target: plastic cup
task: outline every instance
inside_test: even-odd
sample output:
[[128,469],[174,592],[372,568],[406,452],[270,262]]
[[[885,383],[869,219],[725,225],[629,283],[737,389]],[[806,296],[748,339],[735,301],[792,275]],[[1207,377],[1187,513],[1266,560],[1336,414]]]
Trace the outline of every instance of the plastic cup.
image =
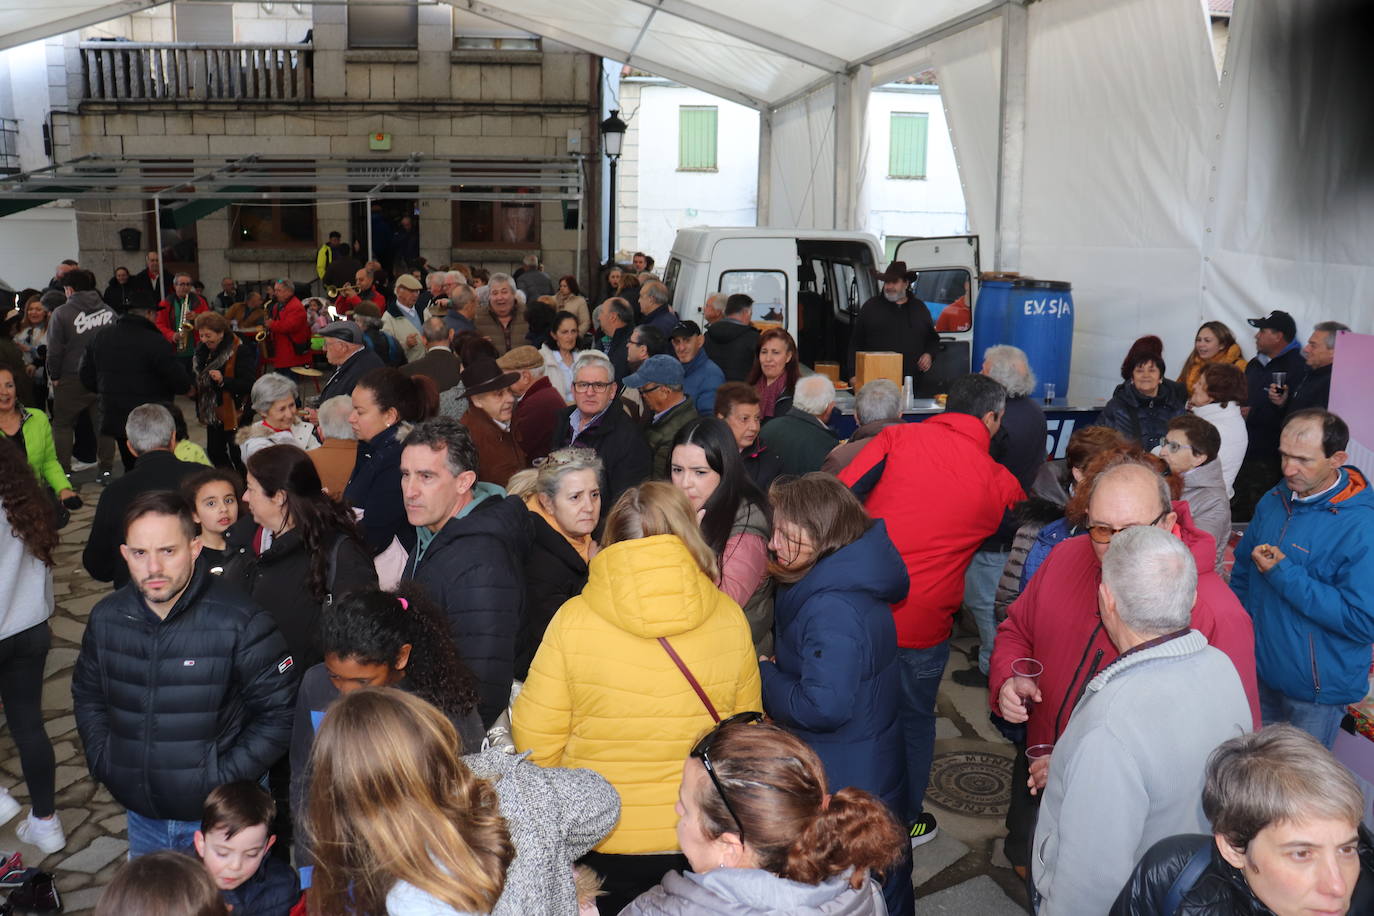
[[1031,762],[1052,756],[1054,744],[1038,744],[1027,747],[1026,752],[1027,759]]
[[1286,372],[1273,372],[1271,375],[1271,384],[1277,388],[1282,389],[1285,387],[1286,379]]
[[1043,665],[1035,658],[1016,658],[1011,665],[1013,688],[1022,699],[1027,711],[1031,707],[1038,688],[1038,679],[1043,672]]
[[1051,405],[1055,399],[1056,393],[1056,387],[1054,383],[1046,383],[1044,392],[1043,403],[1046,405]]

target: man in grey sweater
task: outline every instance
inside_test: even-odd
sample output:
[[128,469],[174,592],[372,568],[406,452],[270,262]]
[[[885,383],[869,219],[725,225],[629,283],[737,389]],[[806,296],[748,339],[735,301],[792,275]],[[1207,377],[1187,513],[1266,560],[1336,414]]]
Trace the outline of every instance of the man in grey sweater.
[[[81,412],[89,411],[98,435],[101,429],[100,407],[97,394],[81,385],[79,367],[88,344],[104,328],[115,321],[116,315],[96,291],[94,274],[82,268],[67,271],[63,278],[68,298],[51,316],[47,340],[48,350],[46,368],[53,390],[53,411],[52,424],[57,457],[65,473],[70,476],[75,423]],[[116,442],[111,436],[99,435],[97,453],[100,474],[107,475],[112,471]]]
[[1040,916],[1107,912],[1138,859],[1158,840],[1173,835],[1211,832],[1200,803],[1207,758],[1221,742],[1250,730],[1254,718],[1232,661],[1189,626],[1197,582],[1197,567],[1186,545],[1165,531],[1138,525],[1115,533],[1103,563],[1098,598],[1102,624],[1121,655],[1089,683],[1055,748],[1032,848],[1032,876]]

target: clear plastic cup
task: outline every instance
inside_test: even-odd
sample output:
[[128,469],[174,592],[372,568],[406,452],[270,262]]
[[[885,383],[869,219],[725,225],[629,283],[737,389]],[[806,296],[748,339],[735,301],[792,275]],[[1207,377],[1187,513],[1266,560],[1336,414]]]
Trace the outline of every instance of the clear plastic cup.
[[1046,383],[1044,392],[1043,401],[1044,405],[1051,405],[1055,399],[1056,395],[1056,387],[1054,383]]

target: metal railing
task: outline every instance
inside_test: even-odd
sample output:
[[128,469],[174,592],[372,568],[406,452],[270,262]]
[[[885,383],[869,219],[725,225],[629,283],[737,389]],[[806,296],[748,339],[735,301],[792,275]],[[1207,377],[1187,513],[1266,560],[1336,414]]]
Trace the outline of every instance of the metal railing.
[[312,46],[306,43],[290,45],[170,43],[142,43],[118,41],[92,41],[79,44],[83,61],[84,99],[94,101],[188,101],[211,100],[264,101],[310,99],[313,93],[311,68]]
[[18,150],[18,144],[19,128],[17,119],[0,118],[0,174],[7,175],[17,174],[21,171]]

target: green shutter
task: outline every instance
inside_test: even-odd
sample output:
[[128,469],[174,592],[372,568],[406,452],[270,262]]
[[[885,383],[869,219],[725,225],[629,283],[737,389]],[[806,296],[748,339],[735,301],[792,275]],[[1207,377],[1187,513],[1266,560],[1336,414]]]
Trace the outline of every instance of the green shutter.
[[717,108],[713,106],[680,106],[679,170],[717,170]]
[[925,179],[926,175],[926,163],[928,128],[928,115],[924,113],[908,113],[899,112],[891,114],[889,177]]

